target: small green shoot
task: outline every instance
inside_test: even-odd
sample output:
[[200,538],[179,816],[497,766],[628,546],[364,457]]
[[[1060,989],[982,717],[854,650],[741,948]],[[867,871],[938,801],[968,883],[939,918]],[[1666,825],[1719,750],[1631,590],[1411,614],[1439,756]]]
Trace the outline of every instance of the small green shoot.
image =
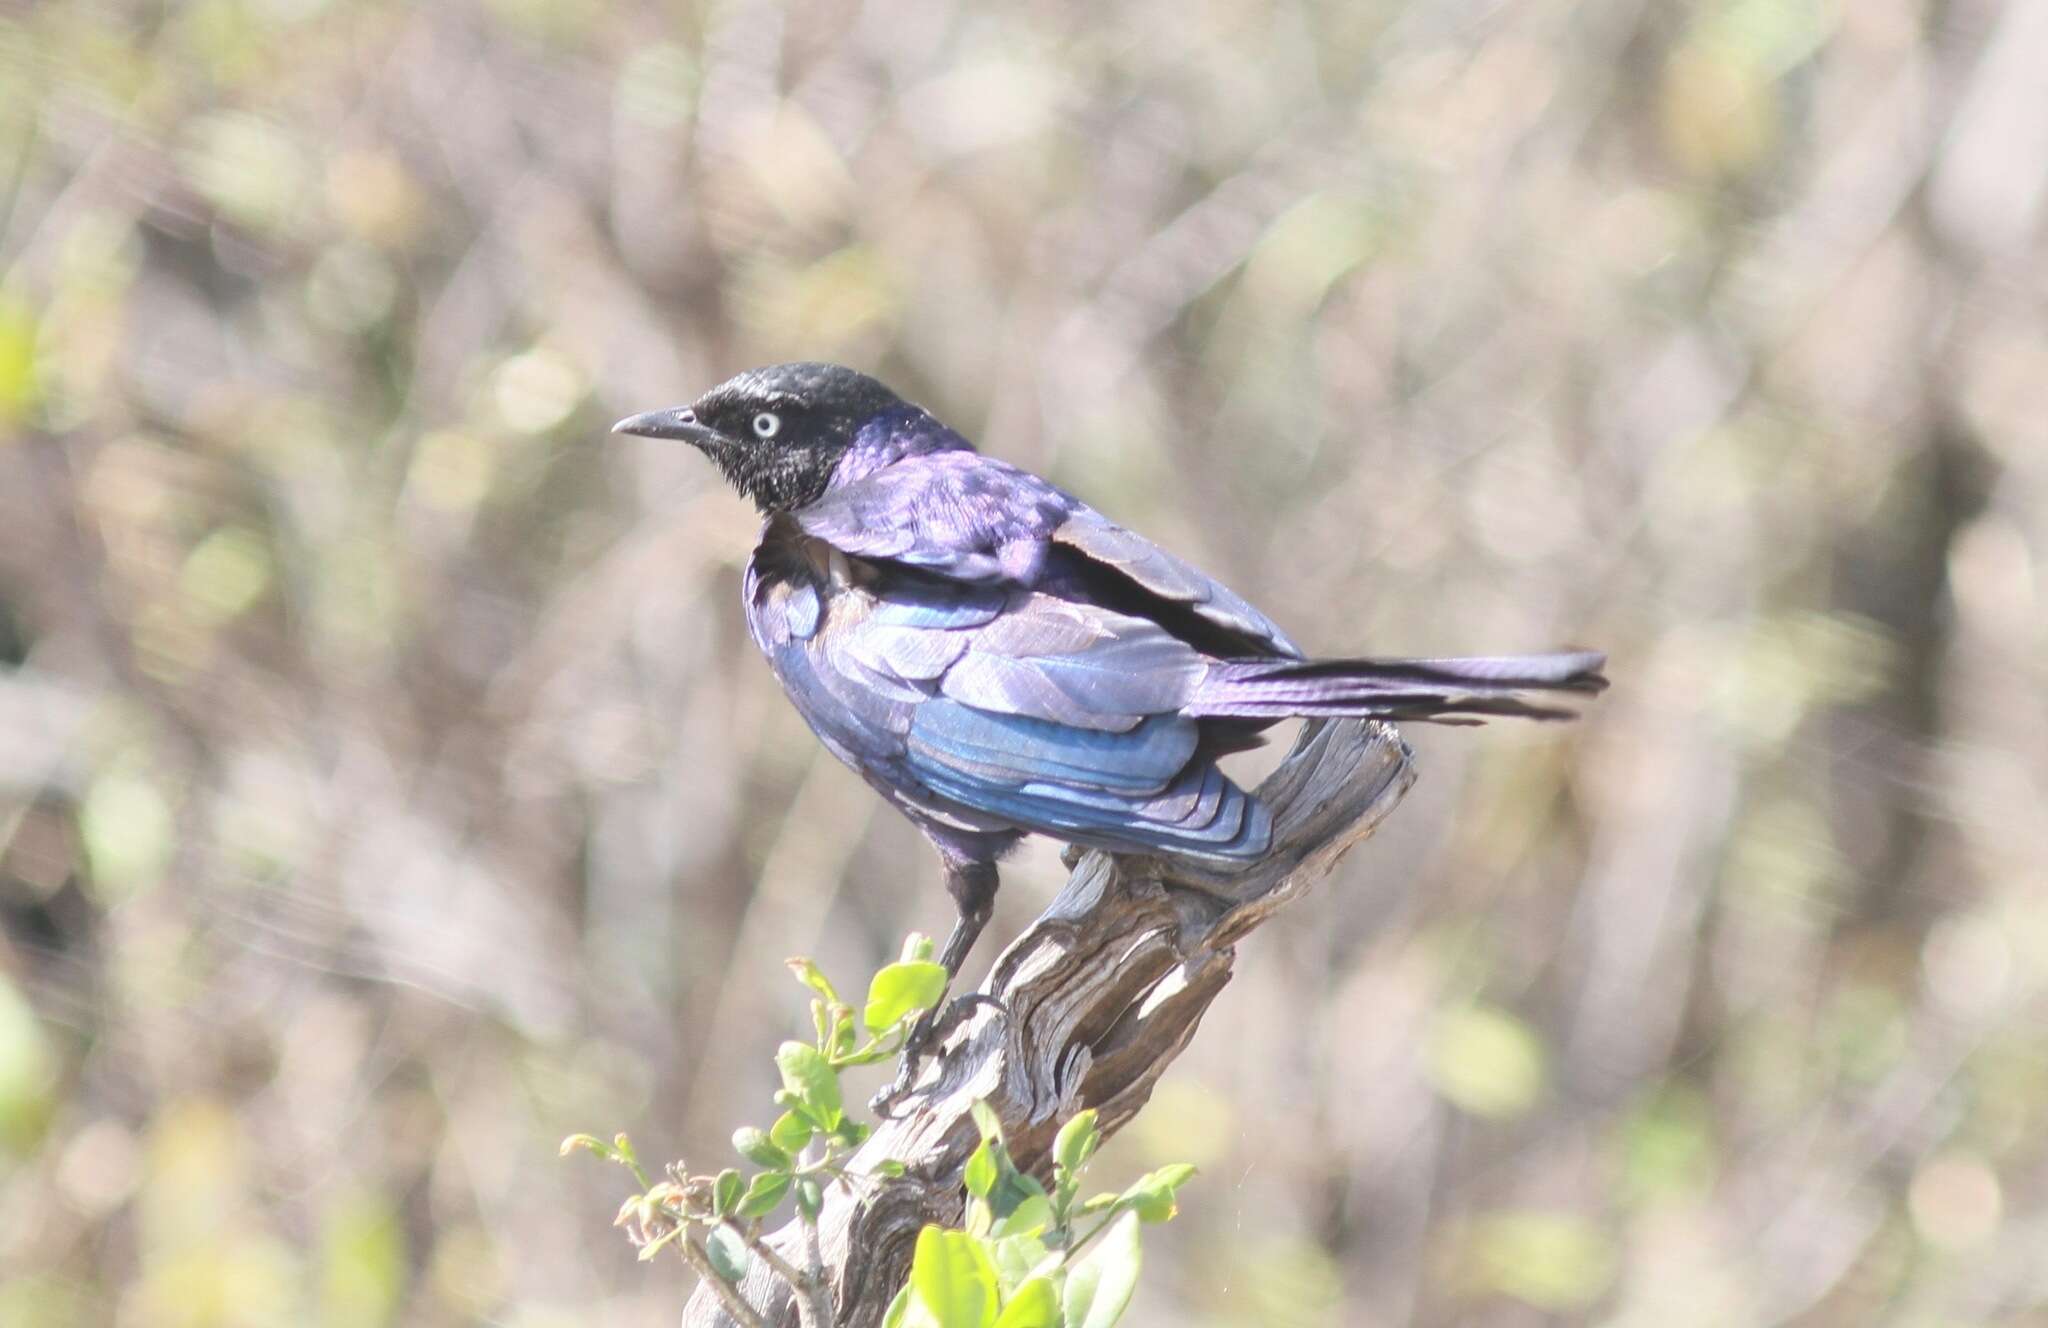
[[[571,1135],[561,1146],[562,1155],[584,1150],[626,1168],[638,1185],[617,1216],[644,1261],[673,1246],[713,1288],[735,1318],[749,1322],[738,1288],[754,1260],[762,1260],[791,1286],[805,1306],[805,1322],[830,1328],[830,1301],[821,1267],[795,1268],[762,1237],[763,1224],[789,1203],[817,1249],[816,1226],[829,1186],[884,1182],[905,1175],[903,1163],[885,1159],[858,1175],[847,1170],[848,1159],[873,1131],[847,1113],[839,1075],[845,1070],[898,1056],[916,1020],[942,1000],[947,982],[928,937],[912,934],[898,959],[875,974],[858,1014],[811,959],[790,959],[790,971],[811,993],[812,1041],[784,1041],[774,1057],[782,1086],[773,1097],[781,1111],[766,1128],[743,1126],[732,1135],[733,1150],[750,1166],[697,1174],[676,1162],[656,1182],[641,1164],[627,1136]],[[1052,1148],[1050,1187],[1015,1166],[996,1113],[979,1100],[970,1109],[981,1139],[962,1169],[967,1209],[957,1230],[928,1225],[919,1234],[908,1279],[885,1315],[885,1328],[1112,1328],[1134,1294],[1140,1259],[1138,1228],[1174,1217],[1178,1191],[1195,1173],[1189,1165],[1162,1166],[1119,1193],[1079,1198],[1080,1177],[1102,1141],[1095,1111],[1082,1110],[1060,1127]]]

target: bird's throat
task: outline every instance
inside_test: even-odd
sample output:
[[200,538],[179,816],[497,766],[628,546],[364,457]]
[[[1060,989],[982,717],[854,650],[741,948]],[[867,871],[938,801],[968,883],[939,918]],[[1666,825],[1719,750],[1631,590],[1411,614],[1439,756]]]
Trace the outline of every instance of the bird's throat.
[[829,486],[842,449],[798,448],[772,448],[742,444],[731,444],[705,449],[730,482],[741,493],[750,499],[765,516],[797,510],[818,500]]

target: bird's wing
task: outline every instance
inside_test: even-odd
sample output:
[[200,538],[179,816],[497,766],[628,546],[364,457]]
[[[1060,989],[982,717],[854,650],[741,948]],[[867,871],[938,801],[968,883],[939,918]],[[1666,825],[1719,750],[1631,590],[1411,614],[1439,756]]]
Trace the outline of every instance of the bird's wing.
[[1179,712],[1210,667],[1210,660],[1154,622],[1039,593],[1016,591],[1000,615],[963,633],[964,646],[938,679],[943,696],[981,710],[1079,729],[1121,733],[1135,729],[1149,717]]
[[826,745],[913,813],[979,829],[1010,825],[1111,848],[1228,857],[1254,856],[1265,847],[1270,826],[1265,810],[1222,775],[1201,747],[1201,721],[1179,713],[1211,665],[1196,649],[1151,622],[1007,585],[960,582],[881,562],[858,586],[759,573],[759,553],[746,590],[749,625],[798,707]]
[[794,514],[804,532],[856,557],[891,560],[957,581],[1032,584],[1041,568],[1045,545],[1074,500],[1036,476],[969,450],[956,450],[906,457],[860,480],[838,486]]
[[921,786],[956,804],[1028,827],[1115,847],[1229,856],[1262,851],[1268,831],[1264,811],[1225,778],[1200,748],[1201,723],[1180,713],[1211,666],[1206,656],[1153,622],[1015,587],[968,585],[901,570],[883,573],[868,587],[870,606],[826,621],[818,634],[824,672],[909,702],[903,739],[903,767]]
[[1181,605],[1203,621],[1239,639],[1231,644],[1247,653],[1299,656],[1303,653],[1276,623],[1220,582],[1138,534],[1120,526],[1082,503],[1053,531],[1054,542],[1077,551],[1095,565],[1116,573],[1143,591],[1170,604]]
[[1270,841],[1270,817],[1262,804],[1239,789],[1208,758],[1197,755],[1197,723],[1176,714],[1153,714],[1125,732],[1075,727],[1015,714],[991,712],[941,696],[914,709],[907,741],[907,768],[926,788],[956,803],[1024,827],[1084,843],[1126,851],[1160,851],[1224,858],[1256,858]]
[[1219,653],[1299,656],[1301,652],[1278,625],[1218,581],[1031,473],[968,450],[908,457],[853,483],[841,485],[794,515],[804,531],[854,557],[898,562],[953,581],[1106,594],[1116,608],[1198,637]]

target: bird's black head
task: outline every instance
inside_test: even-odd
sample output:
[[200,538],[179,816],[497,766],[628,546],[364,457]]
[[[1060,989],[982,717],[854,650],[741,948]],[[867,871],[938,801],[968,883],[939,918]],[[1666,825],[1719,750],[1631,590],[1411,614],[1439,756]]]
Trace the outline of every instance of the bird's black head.
[[884,412],[906,404],[878,380],[839,365],[799,361],[745,371],[711,389],[689,406],[637,415],[616,423],[613,432],[683,440],[701,449],[718,464],[729,481],[766,513],[789,511],[808,505],[824,493],[838,464],[862,426]]

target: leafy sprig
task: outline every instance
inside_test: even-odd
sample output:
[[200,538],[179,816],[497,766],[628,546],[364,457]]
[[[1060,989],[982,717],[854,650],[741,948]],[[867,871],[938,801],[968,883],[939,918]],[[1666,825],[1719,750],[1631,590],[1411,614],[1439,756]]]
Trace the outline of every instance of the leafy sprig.
[[[729,1166],[714,1173],[694,1173],[677,1161],[656,1181],[640,1162],[627,1136],[574,1135],[563,1141],[562,1154],[586,1150],[627,1169],[640,1188],[623,1203],[617,1219],[645,1261],[672,1247],[711,1285],[729,1314],[746,1328],[766,1325],[739,1289],[756,1260],[792,1287],[804,1328],[833,1328],[831,1298],[819,1256],[817,1223],[827,1186],[865,1184],[905,1174],[903,1164],[888,1159],[861,1173],[847,1171],[846,1160],[873,1132],[846,1112],[841,1072],[900,1055],[917,1020],[943,997],[947,979],[927,937],[912,934],[898,959],[875,974],[857,1012],[811,959],[790,959],[790,970],[811,992],[812,1042],[785,1041],[776,1052],[779,1115],[765,1128],[745,1125],[732,1134],[733,1149],[754,1171]],[[980,1101],[971,1108],[981,1140],[965,1164],[966,1211],[960,1229],[926,1226],[918,1237],[909,1278],[885,1314],[885,1328],[1112,1328],[1129,1302],[1139,1273],[1139,1225],[1169,1220],[1176,1212],[1178,1188],[1195,1174],[1189,1165],[1164,1166],[1118,1193],[1079,1198],[1080,1178],[1101,1140],[1095,1111],[1080,1111],[1055,1136],[1051,1188],[1014,1166],[996,1113]],[[804,1266],[799,1268],[764,1239],[762,1225],[789,1202],[804,1229]]]
[[1119,1194],[1103,1193],[1079,1200],[1080,1176],[1101,1141],[1096,1112],[1087,1109],[1068,1120],[1054,1140],[1052,1189],[1013,1166],[996,1114],[978,1101],[972,1111],[982,1139],[965,1166],[963,1178],[969,1197],[962,1230],[927,1226],[920,1232],[908,1281],[884,1315],[884,1328],[1108,1328],[1119,1320],[1134,1293],[1140,1268],[1139,1225],[1167,1221],[1177,1212],[1176,1193],[1196,1169],[1180,1163],[1153,1171]]

